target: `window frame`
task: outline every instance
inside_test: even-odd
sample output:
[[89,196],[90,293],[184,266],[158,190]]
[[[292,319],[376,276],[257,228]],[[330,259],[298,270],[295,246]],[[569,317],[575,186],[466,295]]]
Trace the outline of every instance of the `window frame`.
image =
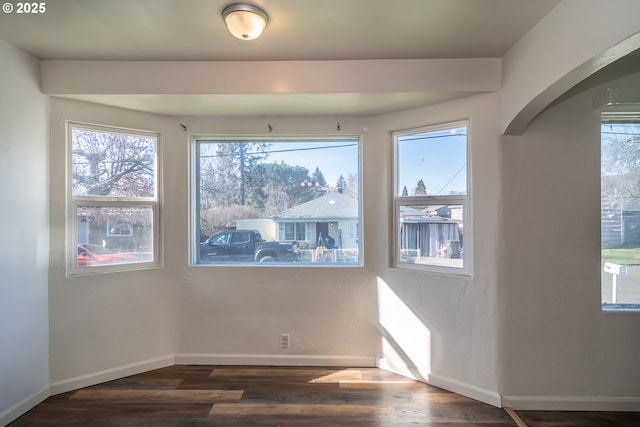
[[[363,194],[363,144],[362,135],[351,134],[337,135],[316,134],[302,135],[284,135],[258,134],[249,136],[245,135],[213,134],[191,134],[190,140],[189,171],[190,175],[189,202],[189,266],[209,268],[227,268],[231,267],[252,268],[258,267],[275,268],[362,268],[364,264],[364,245],[361,238],[358,242],[358,262],[348,263],[333,262],[325,264],[317,262],[307,263],[294,262],[290,263],[252,263],[248,262],[236,263],[206,263],[200,262],[199,245],[200,230],[198,208],[200,167],[199,162],[199,143],[204,142],[226,142],[230,143],[239,142],[288,142],[341,141],[352,140],[357,144],[358,198],[358,212],[359,216],[356,224],[358,236],[362,236],[362,226],[364,219],[363,204],[362,200]],[[276,239],[280,241],[280,234],[286,232],[280,227],[280,222],[275,229]],[[310,224],[305,222],[305,242],[312,230]]]
[[[114,224],[111,224],[111,220],[107,219],[107,230],[106,232],[107,236],[133,236],[133,227],[131,222],[120,221]],[[114,233],[112,230],[116,228],[121,231],[118,233]],[[127,233],[123,233],[123,226],[126,226]]]
[[[607,124],[636,124],[640,129],[640,111],[632,108],[616,109],[610,109],[605,108],[601,111],[600,122],[600,163],[599,167],[600,177],[600,225],[599,229],[600,249],[600,255],[599,259],[600,267],[600,304],[602,312],[627,312],[640,313],[640,301],[623,303],[617,302],[617,293],[616,284],[618,275],[623,276],[627,276],[627,264],[620,264],[607,262],[607,266],[603,261],[603,229],[604,231],[603,216],[604,203],[603,194],[603,136],[602,127]],[[612,284],[611,296],[612,302],[608,303],[604,301],[605,276],[611,274]],[[616,249],[626,248],[622,239],[623,235],[621,234],[620,247]],[[624,222],[625,212],[622,208],[620,220]]]
[[[279,222],[277,225],[277,230],[278,240],[291,240],[304,241],[313,240],[311,237],[312,232],[311,227],[311,223],[307,222],[300,222],[291,221],[287,222]],[[290,239],[287,237],[287,226],[292,226],[294,230],[293,231],[294,237]],[[299,238],[298,234],[302,234],[302,238]],[[302,226],[303,230],[297,229]],[[303,233],[299,233],[300,230]]]
[[[162,228],[160,217],[162,188],[161,135],[157,132],[105,125],[99,125],[73,121],[66,121],[66,146],[67,152],[66,181],[67,217],[65,222],[67,238],[66,251],[66,276],[102,274],[109,272],[137,270],[162,266]],[[139,136],[155,138],[155,180],[154,197],[135,197],[119,196],[115,197],[95,196],[77,196],[73,194],[72,158],[73,152],[72,129],[80,129],[90,131]],[[152,259],[147,261],[123,262],[103,265],[79,266],[77,261],[78,229],[79,219],[78,210],[84,208],[116,208],[151,209],[153,225],[152,234]],[[110,235],[109,230],[105,230],[105,235]]]
[[[453,121],[401,130],[391,132],[392,144],[392,228],[392,235],[391,266],[394,268],[457,276],[472,277],[473,255],[473,225],[471,212],[472,188],[471,136],[471,126],[469,118]],[[400,195],[399,180],[400,173],[399,166],[399,137],[456,128],[464,127],[466,131],[465,158],[466,162],[466,193],[462,195],[442,195],[404,196]],[[462,261],[463,267],[458,267],[402,262],[401,249],[401,234],[400,213],[401,207],[451,206],[458,205],[462,207],[463,213],[464,244],[463,242],[464,254]]]

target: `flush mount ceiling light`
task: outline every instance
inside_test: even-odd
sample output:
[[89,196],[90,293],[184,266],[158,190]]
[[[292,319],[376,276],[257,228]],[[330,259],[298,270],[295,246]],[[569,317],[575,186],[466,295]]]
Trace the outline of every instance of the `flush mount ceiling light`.
[[237,3],[226,6],[222,12],[222,16],[231,34],[237,38],[243,40],[252,40],[257,38],[261,35],[269,20],[268,15],[261,9],[252,5],[244,3]]

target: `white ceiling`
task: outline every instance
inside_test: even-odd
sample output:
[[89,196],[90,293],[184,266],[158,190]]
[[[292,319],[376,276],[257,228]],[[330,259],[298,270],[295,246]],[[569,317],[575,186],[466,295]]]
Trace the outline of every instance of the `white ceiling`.
[[[266,10],[271,20],[261,39],[246,42],[235,39],[227,31],[219,13],[231,0],[48,0],[44,14],[0,13],[0,39],[44,60],[171,61],[264,61],[386,59],[500,58],[526,33],[557,4],[558,0],[250,0]],[[437,93],[274,95],[112,95],[90,94],[72,96],[78,99],[170,115],[236,114],[372,114],[405,109],[465,96],[469,93],[445,92]]]

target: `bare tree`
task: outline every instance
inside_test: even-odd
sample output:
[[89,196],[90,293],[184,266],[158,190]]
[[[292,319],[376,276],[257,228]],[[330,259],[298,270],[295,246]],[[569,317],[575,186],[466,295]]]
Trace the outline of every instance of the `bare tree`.
[[153,197],[155,193],[155,138],[138,135],[132,135],[103,132],[74,128],[72,132],[72,178],[74,195],[79,195],[135,197]]
[[344,186],[343,190],[343,194],[355,198],[359,198],[358,190],[359,192],[359,179],[357,174],[348,174],[348,178]]
[[602,192],[605,203],[612,204],[621,204],[621,209],[626,205],[640,203],[640,127],[633,125],[610,124],[612,125],[604,125],[602,144]]

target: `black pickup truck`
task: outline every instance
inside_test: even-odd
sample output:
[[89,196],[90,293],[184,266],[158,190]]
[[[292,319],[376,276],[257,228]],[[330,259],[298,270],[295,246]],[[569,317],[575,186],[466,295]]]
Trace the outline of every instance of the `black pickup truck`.
[[251,262],[255,261],[260,262],[293,262],[299,260],[299,253],[296,242],[268,242],[264,240],[259,232],[255,230],[224,230],[213,235],[200,244],[200,262],[204,263],[219,262]]

